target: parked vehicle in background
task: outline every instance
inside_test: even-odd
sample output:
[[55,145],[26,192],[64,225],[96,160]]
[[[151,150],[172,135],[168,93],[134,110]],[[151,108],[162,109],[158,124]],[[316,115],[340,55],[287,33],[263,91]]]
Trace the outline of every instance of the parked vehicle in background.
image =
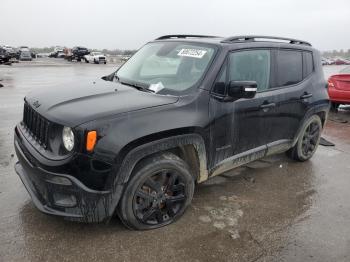
[[27,48],[21,48],[19,52],[19,58],[17,58],[21,61],[31,61],[32,59],[32,55],[29,49]]
[[11,56],[7,51],[7,50],[1,47],[0,48],[0,64],[7,63],[10,61],[11,57]]
[[322,56],[321,61],[322,65],[330,65],[334,64],[334,61],[331,60],[323,57]]
[[14,167],[38,209],[46,213],[65,217],[74,221],[93,222],[107,221],[116,213],[127,227],[141,230],[158,228],[174,222],[181,217],[192,200],[195,184],[247,163],[276,153],[287,152],[288,156],[297,161],[305,161],[311,158],[317,149],[329,109],[329,101],[319,52],[306,41],[277,37],[255,36],[222,37],[190,35],[166,35],[158,38],[145,45],[117,70],[111,74],[95,81],[77,81],[72,84],[37,92],[33,91],[25,97],[23,119],[15,128],[14,143],[19,162]]
[[59,51],[56,56],[56,58],[65,58],[65,53],[63,51]]
[[337,110],[341,104],[350,104],[350,66],[349,66],[340,71],[339,74],[333,75],[328,79],[328,92],[330,99],[332,103],[332,108],[333,110]]
[[59,46],[55,46],[54,49],[54,51],[50,53],[49,57],[54,58],[62,58],[62,53],[64,58],[64,47]]
[[11,58],[16,58],[16,52],[15,48],[11,47],[12,46],[4,45],[6,46],[1,47],[6,50],[7,53],[9,54]]
[[131,56],[129,55],[124,55],[120,56],[120,58],[121,62],[125,62],[129,60]]
[[333,58],[329,58],[327,59],[329,63],[329,65],[334,65],[335,64],[335,60]]
[[82,61],[80,60],[84,59],[84,56],[89,54],[90,52],[87,48],[79,46],[77,46],[72,48],[72,60]]
[[89,54],[84,56],[85,61],[88,63],[89,63],[102,64],[100,63],[106,64],[106,57],[103,53],[95,51]]
[[350,61],[346,59],[342,58],[337,58],[334,62],[335,65],[350,65]]

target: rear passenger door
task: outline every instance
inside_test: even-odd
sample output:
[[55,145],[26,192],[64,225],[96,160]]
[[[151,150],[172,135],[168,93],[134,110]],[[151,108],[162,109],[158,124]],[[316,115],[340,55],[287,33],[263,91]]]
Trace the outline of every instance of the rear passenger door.
[[271,143],[276,141],[285,142],[294,138],[309,105],[310,98],[312,97],[312,82],[309,78],[313,70],[312,53],[307,51],[288,49],[276,49],[272,51],[272,60],[273,68],[271,78],[271,86],[266,92],[271,93],[271,100],[269,101],[276,105],[272,111],[271,109],[267,122],[267,129],[268,134],[267,143]]

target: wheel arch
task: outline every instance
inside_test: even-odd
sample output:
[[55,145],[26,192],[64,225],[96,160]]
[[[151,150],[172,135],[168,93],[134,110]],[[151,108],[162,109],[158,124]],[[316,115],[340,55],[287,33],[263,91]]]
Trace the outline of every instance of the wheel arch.
[[195,179],[199,182],[205,181],[208,177],[207,160],[207,153],[204,136],[202,135],[200,131],[194,128],[190,128],[186,129],[178,129],[154,134],[140,138],[131,142],[124,146],[118,155],[115,160],[119,167],[118,170],[117,175],[114,179],[114,184],[122,184],[127,183],[136,165],[144,159],[154,154],[165,152],[171,152],[175,154],[187,163]]
[[304,117],[300,123],[299,127],[293,140],[291,148],[292,147],[297,143],[297,142],[303,127],[305,123],[312,115],[316,115],[320,117],[322,124],[322,126],[323,128],[328,118],[329,104],[325,105],[318,106],[307,111],[307,112]]

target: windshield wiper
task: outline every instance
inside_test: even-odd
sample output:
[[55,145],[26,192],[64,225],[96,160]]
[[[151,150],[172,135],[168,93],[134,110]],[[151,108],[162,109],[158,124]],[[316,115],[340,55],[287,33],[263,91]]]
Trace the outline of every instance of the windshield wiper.
[[156,92],[143,86],[139,85],[135,83],[131,83],[119,81],[122,84],[133,87],[141,91],[153,93]]

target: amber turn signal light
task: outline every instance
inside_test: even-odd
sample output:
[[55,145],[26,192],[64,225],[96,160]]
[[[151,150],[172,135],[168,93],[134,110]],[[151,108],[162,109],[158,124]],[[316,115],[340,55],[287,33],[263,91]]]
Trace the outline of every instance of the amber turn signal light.
[[96,143],[97,137],[97,132],[95,131],[90,131],[87,133],[86,146],[86,150],[89,151],[93,151],[94,147]]

